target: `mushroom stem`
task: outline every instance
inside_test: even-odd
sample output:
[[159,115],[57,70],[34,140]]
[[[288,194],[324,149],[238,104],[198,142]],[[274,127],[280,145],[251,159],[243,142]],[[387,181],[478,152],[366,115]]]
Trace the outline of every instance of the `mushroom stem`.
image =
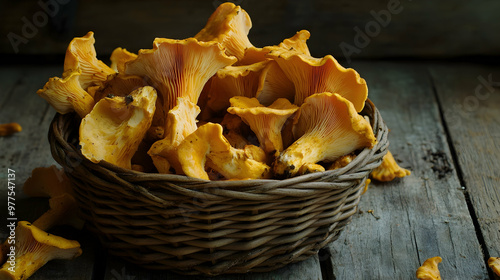
[[20,221],[16,229],[15,259],[7,261],[0,269],[0,279],[11,279],[15,280],[28,278],[49,261],[55,259],[72,259],[81,255],[82,251],[79,242],[70,240],[57,236],[52,235],[25,221]]
[[0,124],[0,137],[3,136],[9,136],[15,133],[22,131],[22,127],[17,123],[13,122],[13,123],[4,124]]
[[49,199],[50,209],[37,219],[33,224],[35,226],[42,230],[47,230],[51,228],[55,225],[65,224],[70,225],[77,229],[82,229],[84,221],[77,217],[77,208],[75,199],[70,195],[66,193],[56,197]]
[[33,169],[31,175],[25,182],[23,186],[23,191],[27,196],[32,197],[56,197],[63,194],[67,193],[71,194],[72,192],[71,187],[72,189],[71,183],[66,175],[62,169],[58,169],[55,165],[48,167],[40,167]]

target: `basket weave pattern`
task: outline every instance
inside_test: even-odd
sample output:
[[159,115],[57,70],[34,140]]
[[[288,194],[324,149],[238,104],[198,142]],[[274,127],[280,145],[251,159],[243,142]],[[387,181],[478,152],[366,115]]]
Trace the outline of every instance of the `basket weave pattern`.
[[95,232],[110,253],[149,269],[166,269],[185,274],[216,275],[220,274],[270,271],[290,263],[303,260],[315,254],[329,243],[335,240],[356,211],[366,179],[370,172],[380,164],[388,146],[387,134],[388,130],[375,106],[368,99],[363,114],[369,116],[378,142],[373,149],[364,149],[349,165],[340,169],[309,174],[283,180],[208,181],[176,175],[150,174],[123,169],[104,162],[95,164],[84,158],[78,150],[78,120],[72,115],[56,115],[50,127],[49,136],[53,158],[63,166],[74,185],[75,196],[79,204],[81,215],[87,223],[89,229]]

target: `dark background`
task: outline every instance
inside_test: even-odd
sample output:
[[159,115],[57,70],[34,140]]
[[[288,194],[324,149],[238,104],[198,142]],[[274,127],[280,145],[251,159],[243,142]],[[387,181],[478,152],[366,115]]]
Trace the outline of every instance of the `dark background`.
[[[258,47],[279,43],[285,38],[293,36],[297,30],[306,29],[312,33],[309,42],[312,55],[318,57],[330,54],[347,64],[352,59],[392,58],[419,59],[469,59],[489,61],[497,61],[500,54],[500,22],[497,18],[500,11],[500,0],[465,1],[461,0],[428,1],[416,0],[381,0],[361,1],[339,0],[269,0],[265,1],[249,0],[238,0],[233,2],[243,7],[250,15],[253,25],[249,35],[251,42]],[[96,40],[95,47],[100,58],[107,62],[110,54],[115,47],[123,47],[134,52],[142,48],[151,48],[153,39],[159,37],[180,39],[193,36],[204,26],[209,16],[222,1],[217,0],[199,1],[194,0],[172,1],[149,0],[145,1],[61,0],[24,0],[8,1],[2,0],[0,6],[1,35],[0,56],[4,62],[17,63],[62,63],[64,52],[70,40],[76,36],[83,36],[89,31],[94,31]],[[349,55],[346,45],[352,47]],[[349,59],[343,59],[347,53]]]

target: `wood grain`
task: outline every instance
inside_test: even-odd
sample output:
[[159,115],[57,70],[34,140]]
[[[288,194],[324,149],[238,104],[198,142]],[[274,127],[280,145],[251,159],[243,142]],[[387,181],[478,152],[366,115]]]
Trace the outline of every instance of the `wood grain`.
[[[391,131],[389,135],[390,149],[403,167],[411,169],[412,173],[409,177],[387,183],[374,183],[361,199],[360,212],[347,227],[338,240],[330,246],[333,279],[411,279],[415,277],[416,270],[428,257],[441,256],[443,260],[439,267],[443,279],[486,279],[487,273],[480,247],[457,175],[454,169],[444,130],[442,126],[438,107],[432,91],[432,85],[424,65],[380,63],[361,63],[354,66],[366,80],[370,90],[369,96],[377,106]],[[440,168],[432,169],[436,162],[440,164]],[[452,171],[442,173],[440,169]],[[439,156],[439,160],[432,159]]]
[[484,239],[488,256],[500,256],[500,193],[500,141],[500,71],[497,67],[466,64],[458,65],[439,65],[431,68],[430,72],[435,82],[437,94],[442,105],[443,113],[457,157],[466,190],[470,196],[470,200]]

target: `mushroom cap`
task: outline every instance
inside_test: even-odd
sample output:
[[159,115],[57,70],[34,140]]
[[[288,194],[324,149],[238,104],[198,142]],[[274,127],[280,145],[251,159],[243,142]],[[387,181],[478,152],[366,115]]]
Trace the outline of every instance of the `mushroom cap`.
[[386,155],[384,155],[382,163],[376,168],[370,174],[373,179],[380,181],[391,181],[397,177],[400,178],[410,175],[411,173],[409,170],[402,168],[398,165],[391,152],[388,150]]
[[243,58],[245,50],[246,49],[253,46],[247,36],[252,26],[250,16],[241,7],[229,2],[227,2],[218,6],[215,12],[210,17],[207,22],[205,27],[193,37],[201,41],[218,41],[226,50],[226,54],[233,56],[239,59]]
[[306,42],[310,37],[310,32],[306,30],[299,30],[293,37],[283,40],[283,42],[279,44],[279,48],[280,47],[284,49],[297,51],[301,53],[306,55],[310,55],[310,52]]
[[116,72],[100,60],[98,60],[94,45],[95,41],[93,32],[88,32],[84,37],[75,37],[70,43],[67,49],[64,62],[64,70],[63,77],[67,77],[67,73],[71,73],[80,70],[81,74],[80,82],[83,89],[87,89],[87,87],[99,81],[105,81],[108,75],[114,74]]
[[376,142],[376,138],[370,125],[362,116],[357,113],[352,103],[338,94],[326,93],[318,93],[308,97],[298,111],[293,128],[293,133],[296,141],[280,154],[274,163],[274,171],[276,175],[286,177],[295,175],[303,164],[316,163],[322,161],[333,161],[342,156],[362,148],[372,148]]
[[236,96],[230,99],[231,105],[227,112],[238,115],[247,124],[248,124],[257,137],[262,149],[267,153],[272,153],[283,150],[283,144],[281,136],[281,129],[288,118],[298,110],[298,107],[290,103],[287,99],[281,98],[277,100],[268,107],[263,106],[256,98],[249,98],[240,96]]
[[67,72],[63,79],[56,77],[50,78],[43,88],[38,90],[37,94],[47,101],[59,114],[66,114],[75,111],[82,118],[86,116],[92,109],[94,105],[94,98],[84,90],[81,85],[82,74],[81,70],[77,69],[75,71]]
[[184,172],[187,176],[209,180],[208,174],[205,170],[205,165],[213,169],[222,175],[227,179],[255,179],[266,178],[270,176],[270,168],[264,163],[258,161],[252,158],[258,153],[248,150],[236,149],[232,147],[222,134],[223,130],[221,124],[208,123],[201,126],[194,132],[184,139],[178,148],[178,157]]
[[366,83],[354,69],[347,69],[341,66],[330,54],[322,58],[315,58],[299,52],[295,50],[285,50],[282,48],[274,48],[267,55],[275,60],[284,72],[288,79],[293,82],[295,89],[294,103],[300,106],[308,96],[316,93],[327,92],[337,93],[352,102],[357,112],[360,112],[363,108],[368,95],[368,89]]
[[131,159],[145,135],[151,124],[155,109],[156,95],[156,90],[150,86],[146,86],[136,90],[126,97],[116,96],[111,98],[107,97],[97,102],[94,108],[82,121],[80,127],[80,142],[82,154],[91,161],[97,163],[103,160],[121,167],[131,169]]
[[164,125],[169,110],[175,107],[178,97],[183,97],[196,104],[203,88],[206,82],[220,69],[236,62],[236,58],[227,56],[219,43],[213,41],[209,42],[202,42],[192,38],[181,40],[177,40],[161,38],[155,38],[153,45],[153,49],[146,49],[140,50],[137,59],[126,63],[125,68],[125,74],[136,75],[148,78],[150,84],[154,86],[158,91],[158,99],[156,109],[155,119],[153,125]]
[[281,98],[285,98],[293,103],[295,96],[295,88],[293,82],[289,80],[285,74],[276,61],[270,60],[268,70],[265,77],[264,84],[261,91],[257,94],[256,98],[258,99],[261,104],[268,106],[278,99]]
[[0,124],[0,137],[9,136],[11,135],[22,131],[22,127],[19,123],[15,122],[11,122],[13,123]]
[[261,103],[267,106],[279,98],[285,98],[293,102],[295,97],[295,88],[294,84],[281,69],[277,62],[269,58],[268,53],[274,50],[279,52],[286,51],[292,51],[295,53],[300,53],[306,55],[310,55],[310,53],[306,42],[310,35],[309,31],[305,30],[301,30],[292,37],[284,40],[277,46],[269,46],[262,48],[251,47],[246,49],[244,58],[238,63],[243,64],[249,64],[264,61],[269,61],[269,68],[266,75],[262,89],[256,96]]
[[9,270],[10,264],[6,262],[0,269],[0,279],[27,279],[35,272],[49,261],[55,259],[72,259],[81,255],[82,251],[80,245],[77,241],[68,240],[64,238],[50,234],[40,229],[26,221],[20,221],[16,228],[16,246],[15,250],[16,254],[16,268],[14,272]]
[[60,169],[53,165],[49,167],[40,167],[33,169],[31,175],[25,182],[23,186],[23,191],[27,196],[32,197],[56,197],[66,193],[72,194],[72,185],[69,179],[66,175],[63,169]]
[[268,61],[262,61],[250,65],[236,66],[228,66],[219,70],[210,80],[204,90],[208,96],[207,105],[209,108],[215,112],[225,111],[230,105],[229,99],[234,96],[256,97],[259,94],[263,87],[268,67]]
[[497,276],[500,276],[500,257],[490,257],[488,260],[488,265],[493,271]]
[[181,166],[177,157],[177,147],[185,138],[197,129],[197,123],[196,118],[200,111],[199,107],[187,99],[179,97],[176,106],[168,112],[167,121],[167,130],[165,133],[165,138],[157,141],[152,145],[148,152],[152,159],[155,166],[160,173],[170,173],[170,168],[173,167],[177,174],[183,174]]
[[272,59],[267,56],[268,53],[273,50],[290,51],[307,55],[311,55],[309,49],[306,43],[310,36],[310,32],[306,30],[302,30],[297,32],[294,36],[283,40],[278,46],[268,46],[261,48],[252,46],[245,49],[245,53],[243,58],[238,61],[238,65],[246,65]]
[[125,65],[127,62],[135,60],[137,58],[137,54],[132,53],[123,48],[119,47],[114,50],[113,51],[110,58],[111,62],[111,68],[115,71],[120,73],[124,73],[125,69]]
[[90,93],[92,92],[94,97],[95,102],[97,102],[103,98],[109,96],[127,96],[133,91],[137,89],[148,85],[145,79],[139,76],[135,75],[126,75],[121,73],[117,73],[109,76],[105,82],[100,82],[98,86],[90,87],[86,90]]
[[217,150],[221,151],[228,150],[230,145],[226,139],[222,137],[222,125],[211,123],[207,123],[197,128],[197,130],[185,138],[178,147],[178,158],[183,170],[184,174],[190,177],[198,178],[208,180],[209,178],[208,174],[205,170],[205,164],[207,159],[207,155],[213,150]]
[[418,279],[425,280],[441,280],[440,272],[439,272],[438,268],[438,264],[442,262],[442,258],[438,256],[427,259],[424,263],[423,263],[421,267],[418,268],[416,272],[416,276]]

